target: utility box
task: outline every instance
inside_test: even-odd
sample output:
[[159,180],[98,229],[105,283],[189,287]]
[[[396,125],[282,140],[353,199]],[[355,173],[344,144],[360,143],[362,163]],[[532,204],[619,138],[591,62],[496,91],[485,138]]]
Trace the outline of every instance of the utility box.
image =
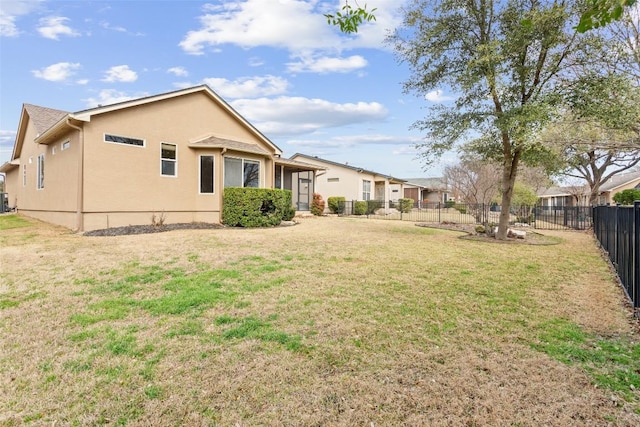
[[8,193],[0,193],[0,213],[4,213],[9,211],[8,200]]

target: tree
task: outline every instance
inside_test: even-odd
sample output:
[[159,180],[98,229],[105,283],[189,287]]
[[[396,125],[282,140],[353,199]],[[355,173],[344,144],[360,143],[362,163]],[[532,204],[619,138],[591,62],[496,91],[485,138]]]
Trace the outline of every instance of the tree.
[[616,20],[618,20],[622,17],[625,7],[632,7],[636,2],[636,0],[590,0],[587,10],[582,13],[580,20],[577,26],[577,31],[584,33],[587,31],[605,26]]
[[476,151],[486,159],[493,159],[501,163],[501,212],[497,239],[506,239],[512,195],[520,163],[536,165],[540,160],[546,148],[532,137],[549,118],[552,110],[545,96],[560,73],[565,62],[581,41],[572,29],[570,18],[579,14],[563,1],[539,1],[509,0],[498,2],[487,0],[418,0],[404,12],[403,26],[397,29],[389,38],[401,60],[410,66],[411,76],[404,84],[405,91],[423,95],[447,85],[459,95],[453,106],[440,105],[432,108],[428,117],[413,126],[428,133],[425,142],[418,145],[423,160],[428,165],[445,152],[475,135],[480,134],[474,144]]
[[494,164],[489,163],[480,159],[467,156],[462,158],[459,164],[445,167],[444,176],[445,180],[454,192],[461,195],[462,199],[467,205],[468,212],[475,216],[477,222],[482,222],[482,205],[489,205],[499,192],[500,180],[499,168]]
[[348,34],[353,33],[357,33],[360,25],[366,21],[375,21],[376,19],[374,14],[376,7],[367,12],[367,6],[365,3],[364,7],[360,7],[357,2],[354,0],[356,7],[352,7],[347,0],[345,0],[345,5],[339,11],[334,14],[323,14],[327,19],[328,24],[338,26],[342,32]]
[[640,201],[640,189],[627,189],[617,193],[613,195],[613,200],[617,203],[624,205],[633,205],[635,201]]
[[589,204],[595,204],[601,186],[615,175],[628,170],[640,163],[640,90],[625,76],[616,74],[598,75],[591,73],[569,82],[562,92],[562,107],[559,117],[547,127],[540,135],[543,142],[556,151],[563,164],[557,175],[582,179],[589,185]]

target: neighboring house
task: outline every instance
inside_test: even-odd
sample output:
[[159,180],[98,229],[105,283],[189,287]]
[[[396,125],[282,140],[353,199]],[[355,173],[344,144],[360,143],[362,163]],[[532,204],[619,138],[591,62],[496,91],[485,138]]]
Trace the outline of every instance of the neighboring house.
[[601,205],[610,204],[616,204],[612,197],[617,193],[629,189],[640,189],[640,171],[625,173],[615,175],[608,181],[600,187],[600,189],[597,200],[597,204]]
[[[539,194],[539,205],[551,208],[556,207],[561,208],[567,206],[588,206],[589,202],[590,188],[586,186],[564,186],[566,187],[555,186],[549,187]],[[617,193],[627,189],[640,188],[640,171],[620,174],[615,175],[600,187],[596,201],[597,205],[614,204],[613,196]]]
[[[314,172],[323,168],[281,158],[282,151],[206,85],[194,87],[72,113],[28,104],[23,105],[15,143],[10,161],[0,167],[0,171],[6,174],[6,184],[10,204],[26,215],[80,231],[85,231],[134,224],[149,224],[153,215],[164,216],[166,223],[195,222],[220,222],[223,203],[223,189],[230,186],[292,189],[292,182],[302,174],[313,183]],[[299,191],[294,196],[305,198],[301,204],[308,207],[309,194]],[[300,206],[300,200],[294,198],[294,206]]]
[[[291,157],[292,160],[300,161],[324,169],[316,174],[316,183],[315,192],[321,194],[325,202],[329,197],[336,196],[345,197],[347,201],[367,200],[396,201],[401,197],[404,180],[398,179],[391,176],[353,166],[298,153]],[[399,186],[394,193],[392,186],[394,185]]]
[[419,205],[423,203],[429,203],[446,202],[452,198],[445,181],[443,178],[434,177],[436,178],[406,178],[404,186],[404,198],[411,198]]
[[539,205],[548,209],[569,207],[576,206],[589,206],[589,190],[588,186],[551,186],[538,194],[539,200]]

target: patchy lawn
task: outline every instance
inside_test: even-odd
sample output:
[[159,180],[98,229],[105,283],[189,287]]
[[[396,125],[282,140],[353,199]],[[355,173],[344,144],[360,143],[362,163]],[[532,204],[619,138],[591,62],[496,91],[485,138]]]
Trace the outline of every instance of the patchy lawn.
[[4,227],[2,215],[0,223],[0,425],[403,425],[635,426],[640,424],[640,340],[621,292],[588,233],[545,233],[561,241],[554,245],[499,245],[458,238],[458,232],[418,227],[406,222],[336,218],[307,218],[297,226],[268,229],[203,229],[114,237],[85,237],[29,219],[19,228]]

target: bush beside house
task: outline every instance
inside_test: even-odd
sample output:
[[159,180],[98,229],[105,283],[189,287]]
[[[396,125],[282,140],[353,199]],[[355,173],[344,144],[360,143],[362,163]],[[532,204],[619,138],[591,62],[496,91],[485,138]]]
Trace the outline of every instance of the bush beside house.
[[313,198],[310,210],[312,214],[318,216],[323,215],[325,207],[325,202],[322,197],[321,194],[317,193],[313,193]]
[[340,214],[344,212],[345,205],[346,201],[346,198],[342,196],[332,196],[327,199],[327,201],[328,207],[331,213],[336,214]]
[[277,226],[284,220],[291,220],[296,212],[292,206],[292,198],[291,191],[287,190],[258,188],[249,188],[231,187],[224,189],[224,204],[222,214],[222,223],[229,226],[240,227],[266,227]]

